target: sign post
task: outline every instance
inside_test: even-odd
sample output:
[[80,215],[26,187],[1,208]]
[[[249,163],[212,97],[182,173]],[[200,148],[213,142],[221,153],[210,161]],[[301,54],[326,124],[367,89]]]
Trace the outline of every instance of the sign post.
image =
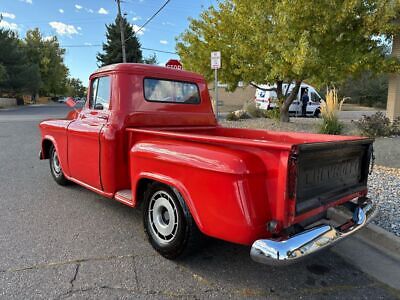
[[219,101],[218,100],[218,69],[222,68],[221,67],[221,52],[219,51],[214,51],[216,52],[211,52],[211,68],[214,69],[214,74],[215,80],[214,84],[215,96],[215,103],[216,117],[218,121],[219,116],[218,105]]

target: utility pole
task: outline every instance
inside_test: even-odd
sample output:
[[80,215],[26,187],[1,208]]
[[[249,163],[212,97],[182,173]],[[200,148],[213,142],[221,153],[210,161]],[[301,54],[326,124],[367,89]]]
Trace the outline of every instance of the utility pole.
[[123,63],[126,63],[126,57],[125,40],[123,26],[123,22],[120,5],[120,0],[116,0],[118,8],[119,23],[120,29],[121,44],[122,48],[122,53]]

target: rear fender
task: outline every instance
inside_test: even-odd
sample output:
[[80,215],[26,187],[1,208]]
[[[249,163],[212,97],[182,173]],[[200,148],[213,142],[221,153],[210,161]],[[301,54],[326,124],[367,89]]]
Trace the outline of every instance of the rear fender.
[[[170,186],[178,197],[179,201],[184,201],[187,206],[199,229],[203,228],[201,221],[198,217],[198,214],[189,193],[183,184],[179,181],[173,178],[160,174],[153,173],[147,172],[142,172],[139,174],[137,174],[135,178],[133,176],[132,182],[136,183],[131,187],[133,187],[133,191],[137,191],[138,187],[137,183],[142,179],[147,179],[164,184]],[[137,193],[133,193],[134,198],[133,199],[133,206],[136,207],[140,202],[145,199],[139,199],[136,197]]]
[[[213,145],[165,139],[161,140],[149,140],[135,144],[130,151],[131,181],[134,196],[139,182],[143,178],[163,183],[175,188],[183,198],[199,229],[207,235],[237,243],[248,244],[252,243],[256,237],[265,232],[265,219],[269,217],[268,204],[265,198],[267,194],[265,183],[265,166],[263,162],[258,156],[240,149],[234,149]],[[142,199],[134,199],[135,206]]]

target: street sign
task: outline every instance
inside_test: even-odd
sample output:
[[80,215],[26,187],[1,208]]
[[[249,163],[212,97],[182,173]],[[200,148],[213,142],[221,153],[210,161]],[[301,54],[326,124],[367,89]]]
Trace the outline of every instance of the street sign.
[[211,68],[215,70],[216,69],[220,69],[221,67],[221,52],[219,51],[214,51],[216,52],[211,52]]
[[165,66],[168,68],[176,69],[181,70],[183,69],[183,67],[179,60],[174,59],[170,59],[166,64]]

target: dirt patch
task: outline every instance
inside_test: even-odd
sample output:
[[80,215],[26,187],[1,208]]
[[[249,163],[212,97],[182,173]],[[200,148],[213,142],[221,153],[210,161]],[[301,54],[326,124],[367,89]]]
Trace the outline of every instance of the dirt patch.
[[[318,118],[291,118],[291,122],[287,123],[281,122],[276,120],[264,118],[256,118],[254,119],[248,119],[236,121],[221,121],[221,125],[228,127],[246,128],[261,129],[277,131],[289,131],[298,132],[319,133],[319,125],[321,124],[322,120]],[[353,123],[346,122],[344,123],[343,134],[346,135],[360,135],[357,129]]]

